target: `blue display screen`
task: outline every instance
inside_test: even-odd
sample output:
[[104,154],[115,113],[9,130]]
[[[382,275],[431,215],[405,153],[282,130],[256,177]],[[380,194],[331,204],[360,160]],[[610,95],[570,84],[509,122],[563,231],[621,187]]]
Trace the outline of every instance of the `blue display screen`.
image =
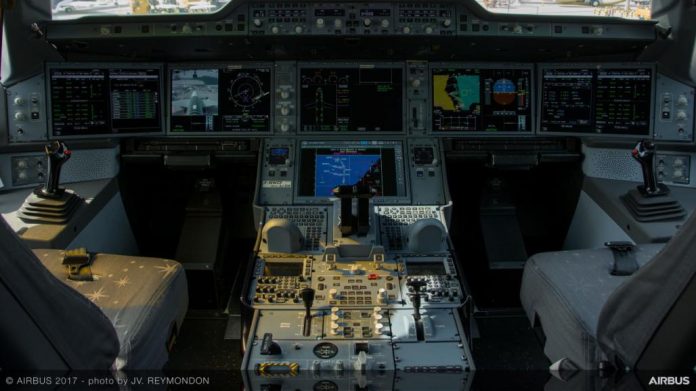
[[349,155],[335,154],[337,155],[317,155],[315,166],[315,184],[314,195],[322,197],[332,195],[332,191],[335,187],[343,185],[354,185],[362,183],[366,184],[379,186],[382,180],[381,163],[380,155],[365,154]]

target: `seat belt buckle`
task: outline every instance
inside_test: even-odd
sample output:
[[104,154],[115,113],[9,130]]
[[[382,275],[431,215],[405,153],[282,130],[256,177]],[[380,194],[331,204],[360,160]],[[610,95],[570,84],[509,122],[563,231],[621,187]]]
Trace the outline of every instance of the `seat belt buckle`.
[[610,248],[612,251],[623,252],[627,252],[631,251],[635,248],[635,244],[631,242],[627,241],[609,241],[604,243],[605,246]]
[[614,258],[612,268],[610,274],[616,276],[629,276],[638,270],[639,266],[633,252],[636,246],[632,242],[624,241],[609,241],[604,244],[611,250]]
[[94,281],[91,270],[91,266],[93,259],[92,255],[87,252],[86,248],[76,248],[78,249],[66,250],[64,251],[62,263],[67,268],[68,274],[68,279],[76,281]]

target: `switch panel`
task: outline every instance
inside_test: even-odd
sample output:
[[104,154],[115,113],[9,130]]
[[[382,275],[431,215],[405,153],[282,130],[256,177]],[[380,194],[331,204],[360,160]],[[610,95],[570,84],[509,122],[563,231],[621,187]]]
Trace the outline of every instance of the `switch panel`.
[[658,73],[656,85],[655,112],[655,140],[671,141],[694,142],[694,88]]
[[19,83],[7,89],[7,111],[9,139],[10,143],[16,143],[36,141],[42,141],[47,139],[47,121],[45,95],[45,85],[43,75],[41,74]]
[[296,81],[296,63],[292,62],[277,62],[275,66],[276,67],[275,78],[275,92],[276,96],[275,103],[275,132],[279,134],[286,134],[293,133],[297,127],[296,123],[298,110],[296,106],[296,91],[295,87]]
[[39,184],[44,181],[47,170],[47,164],[45,154],[34,154],[36,155],[14,156],[11,157],[12,185],[16,187],[34,184]]
[[428,104],[429,88],[429,79],[427,63],[413,61],[407,63],[407,96],[408,102],[407,111],[408,125],[409,133],[414,134],[424,134],[428,124],[429,118],[430,108]]
[[674,184],[690,184],[690,169],[691,163],[689,155],[658,154],[656,157],[656,170],[658,181]]

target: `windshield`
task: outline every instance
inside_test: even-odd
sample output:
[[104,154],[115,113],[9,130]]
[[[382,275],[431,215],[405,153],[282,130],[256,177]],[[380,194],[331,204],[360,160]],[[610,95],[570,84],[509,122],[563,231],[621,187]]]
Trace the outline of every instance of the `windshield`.
[[[213,13],[226,5],[231,0],[51,0],[53,20],[73,19],[88,16],[117,15],[121,16],[142,15],[191,14],[196,13],[202,14]],[[490,12],[514,14],[549,15],[590,16],[611,16],[629,19],[651,19],[651,0],[475,0]]]
[[498,13],[544,15],[589,16],[610,16],[631,19],[647,20],[651,18],[652,0],[531,0],[475,0],[490,12]]
[[75,19],[87,16],[96,16],[115,15],[124,16],[139,15],[196,14],[204,14],[213,13],[226,5],[231,0],[51,0],[53,20]]

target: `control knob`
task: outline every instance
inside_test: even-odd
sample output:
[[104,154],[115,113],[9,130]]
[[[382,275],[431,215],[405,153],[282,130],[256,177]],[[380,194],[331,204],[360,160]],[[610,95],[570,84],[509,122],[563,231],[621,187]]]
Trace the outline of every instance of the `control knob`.
[[17,106],[21,106],[25,104],[25,99],[20,96],[17,96],[14,100],[14,105]]
[[688,104],[688,100],[685,94],[680,94],[677,100],[677,106],[685,106]]
[[365,18],[363,21],[364,26],[367,27],[371,26],[372,22],[370,18]]
[[325,24],[325,22],[323,18],[318,18],[316,21],[316,26],[319,28],[323,28]]
[[14,118],[17,121],[22,121],[26,120],[26,116],[25,113],[19,111],[15,113]]
[[281,115],[285,116],[289,115],[290,111],[290,109],[286,106],[282,106],[280,110],[281,114]]
[[259,27],[261,27],[263,24],[262,20],[258,18],[255,18],[253,21],[254,26]]
[[388,19],[383,19],[381,22],[381,27],[386,29],[387,28],[389,27],[390,23]]
[[280,94],[281,99],[289,99],[290,95],[290,92],[287,90],[282,90],[281,89]]
[[447,18],[442,21],[442,23],[443,27],[447,28],[450,27],[452,22],[450,18]]
[[296,34],[301,34],[303,31],[303,27],[298,25],[299,26],[296,26],[294,30]]
[[406,34],[410,34],[411,32],[411,28],[408,26],[404,26],[402,30],[403,33]]
[[283,132],[288,132],[290,129],[290,125],[286,122],[282,122],[280,126],[280,130]]
[[425,29],[425,33],[428,34],[432,34],[434,30],[433,29],[431,26],[427,26]]
[[280,31],[279,27],[277,26],[272,26],[271,31],[274,34],[278,34]]
[[342,20],[340,19],[335,19],[334,22],[334,26],[336,29],[340,29],[342,26]]
[[414,88],[419,88],[421,84],[421,80],[419,79],[414,79],[413,81],[412,79],[411,86]]
[[676,119],[681,121],[686,120],[687,116],[686,112],[682,110],[679,110],[676,115]]

